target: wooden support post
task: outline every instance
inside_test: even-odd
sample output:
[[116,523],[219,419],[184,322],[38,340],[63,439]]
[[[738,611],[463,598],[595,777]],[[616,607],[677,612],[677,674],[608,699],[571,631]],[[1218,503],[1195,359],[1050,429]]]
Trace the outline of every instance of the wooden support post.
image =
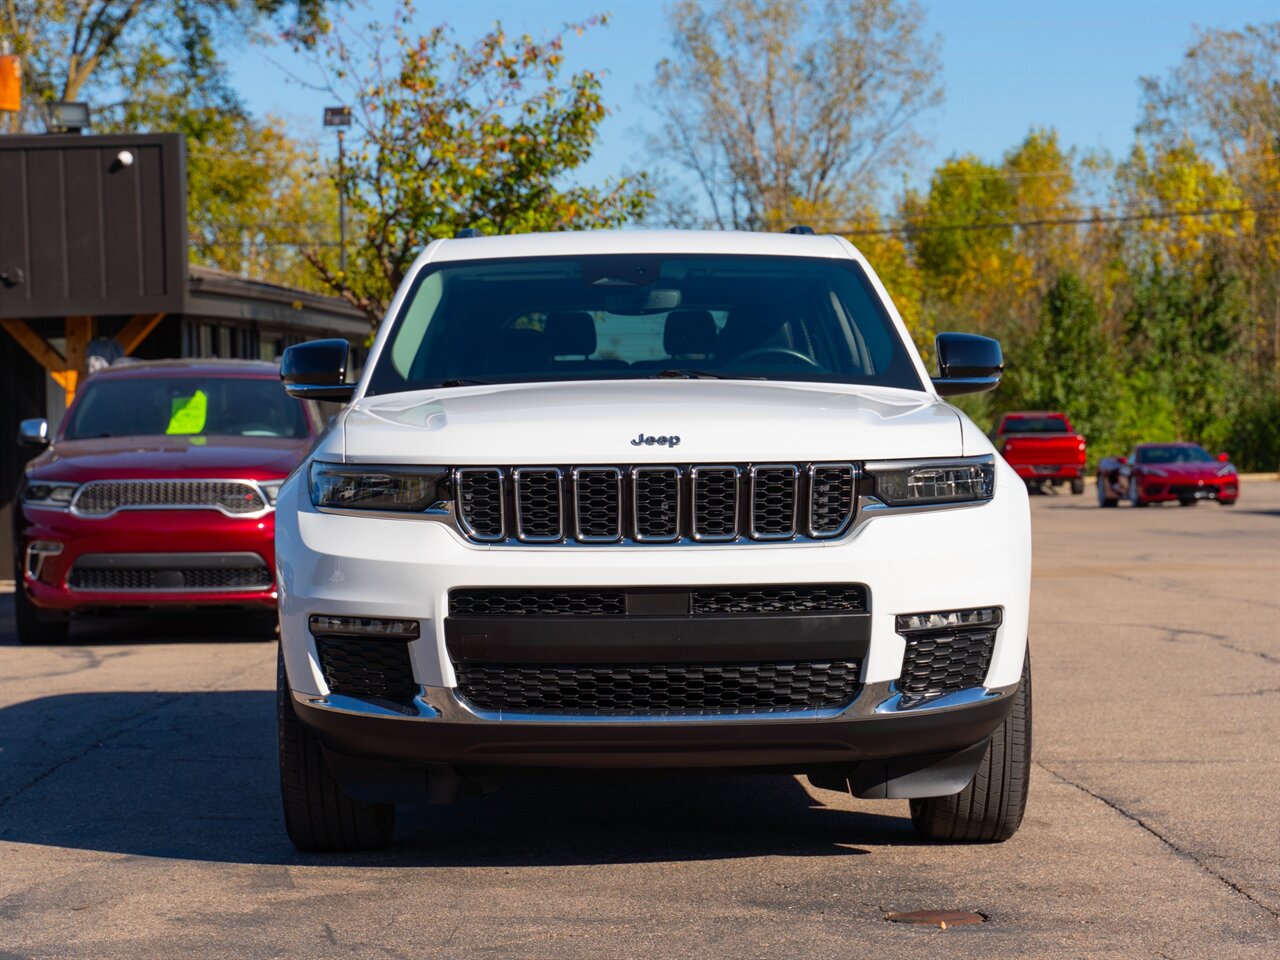
[[29,326],[23,319],[0,319],[0,326],[44,368],[51,373],[63,372],[67,366],[66,360],[61,353],[54,348]]
[[88,346],[93,337],[94,319],[88,316],[66,317],[65,323],[66,337],[66,382],[61,381],[66,395],[66,401],[68,405],[72,402],[79,382],[83,380],[86,375],[87,352]]
[[151,315],[136,315],[131,318],[120,332],[114,336],[126,356],[131,355],[140,344],[166,315],[162,313]]

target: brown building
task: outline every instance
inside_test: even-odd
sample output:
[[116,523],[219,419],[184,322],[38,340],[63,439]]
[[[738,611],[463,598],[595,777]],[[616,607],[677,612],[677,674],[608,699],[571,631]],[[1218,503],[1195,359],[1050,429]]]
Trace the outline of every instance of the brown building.
[[106,136],[0,136],[0,396],[0,579],[7,578],[12,497],[30,450],[16,445],[17,424],[28,417],[47,417],[56,426],[76,388],[95,366],[122,355],[142,358],[215,357],[275,360],[289,344],[322,337],[345,337],[351,341],[358,361],[370,328],[362,314],[341,300],[188,264],[184,145],[178,134]]

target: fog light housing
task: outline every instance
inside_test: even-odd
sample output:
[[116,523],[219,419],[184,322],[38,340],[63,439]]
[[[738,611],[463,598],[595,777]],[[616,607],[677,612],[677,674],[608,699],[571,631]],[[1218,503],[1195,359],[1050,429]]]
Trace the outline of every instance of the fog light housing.
[[900,615],[896,616],[896,633],[903,634],[937,630],[950,630],[998,626],[1001,621],[1001,608],[993,607],[951,611]]
[[415,620],[326,615],[312,615],[309,620],[310,633],[317,637],[346,637],[377,640],[393,640],[410,641],[419,638],[419,623]]
[[36,540],[27,545],[25,556],[24,569],[29,579],[36,581],[40,579],[40,573],[47,557],[60,555],[63,551],[64,545],[58,541]]

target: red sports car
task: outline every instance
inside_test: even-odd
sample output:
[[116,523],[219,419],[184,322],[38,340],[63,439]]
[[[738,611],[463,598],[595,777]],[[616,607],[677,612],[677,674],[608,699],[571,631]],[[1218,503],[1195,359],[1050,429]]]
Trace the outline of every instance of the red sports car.
[[22,643],[55,643],[67,638],[69,614],[122,607],[232,605],[272,610],[277,598],[274,571],[274,500],[280,485],[324,427],[316,404],[287,396],[273,364],[239,361],[187,360],[126,363],[110,367],[86,381],[51,444],[45,420],[23,421],[19,441],[49,447],[28,464],[15,501],[16,621]]
[[1198,445],[1189,443],[1138,444],[1128,457],[1105,458],[1097,468],[1097,493],[1099,506],[1115,507],[1120,499],[1125,499],[1137,508],[1168,501],[1177,501],[1183,506],[1190,506],[1201,500],[1215,500],[1226,507],[1234,504],[1238,498],[1239,482],[1237,470],[1224,452],[1215,458]]

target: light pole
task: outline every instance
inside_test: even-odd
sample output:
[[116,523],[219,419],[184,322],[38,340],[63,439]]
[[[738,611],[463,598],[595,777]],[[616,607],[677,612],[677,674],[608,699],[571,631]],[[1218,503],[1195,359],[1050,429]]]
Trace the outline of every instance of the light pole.
[[343,186],[344,174],[344,129],[352,124],[350,107],[344,106],[337,106],[324,108],[324,126],[336,128],[337,138],[339,174],[338,181],[339,219],[339,266],[345,282],[345,275],[347,268],[345,241],[345,198]]

